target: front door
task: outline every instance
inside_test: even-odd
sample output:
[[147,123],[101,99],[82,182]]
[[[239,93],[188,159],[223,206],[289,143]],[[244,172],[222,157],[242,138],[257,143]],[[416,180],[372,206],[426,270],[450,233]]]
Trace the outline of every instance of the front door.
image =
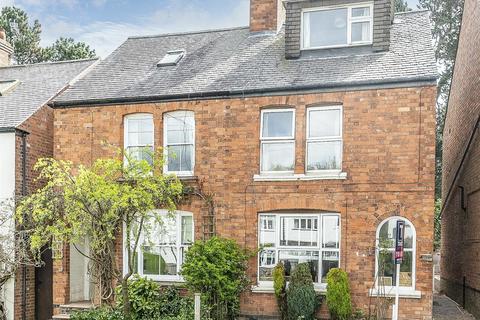
[[36,320],[48,320],[52,318],[53,312],[53,265],[52,252],[50,249],[46,249],[42,254],[41,258],[44,263],[42,267],[35,269],[35,310]]

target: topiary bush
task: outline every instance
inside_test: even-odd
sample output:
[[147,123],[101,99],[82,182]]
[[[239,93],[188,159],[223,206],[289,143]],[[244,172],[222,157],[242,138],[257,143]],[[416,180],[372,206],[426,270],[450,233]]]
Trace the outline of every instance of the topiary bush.
[[352,313],[352,306],[350,294],[349,283],[348,276],[346,272],[342,270],[337,268],[332,268],[327,275],[327,290],[326,299],[332,320],[347,320],[351,317]]
[[315,319],[315,313],[319,305],[315,291],[311,274],[309,263],[299,263],[293,271],[287,291],[287,304],[288,320],[296,320],[300,319],[311,320]]
[[217,320],[230,319],[234,319],[238,316],[240,300],[239,299],[241,292],[245,290],[249,282],[246,273],[249,256],[239,246],[235,241],[216,237],[214,237],[206,241],[196,241],[187,251],[184,263],[182,267],[182,274],[188,287],[194,292],[202,293],[207,304],[210,313],[210,317]]
[[273,270],[274,289],[276,298],[280,313],[281,320],[288,320],[287,307],[286,283],[285,274],[285,269],[283,263],[279,262]]

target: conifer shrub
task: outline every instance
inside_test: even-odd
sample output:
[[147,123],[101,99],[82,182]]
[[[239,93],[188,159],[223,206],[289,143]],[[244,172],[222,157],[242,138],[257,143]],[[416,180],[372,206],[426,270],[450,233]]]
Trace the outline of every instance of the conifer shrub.
[[316,311],[319,306],[313,283],[309,263],[301,263],[293,270],[287,290],[287,304],[288,320],[295,320],[302,319],[309,320],[314,320]]
[[327,275],[327,292],[326,297],[327,305],[329,309],[332,320],[347,320],[351,317],[352,313],[352,305],[351,301],[349,283],[348,276],[346,272],[337,268],[333,268],[335,269],[331,269]]
[[288,320],[287,307],[286,283],[285,273],[285,269],[283,263],[279,262],[273,270],[274,289],[281,318],[281,320]]

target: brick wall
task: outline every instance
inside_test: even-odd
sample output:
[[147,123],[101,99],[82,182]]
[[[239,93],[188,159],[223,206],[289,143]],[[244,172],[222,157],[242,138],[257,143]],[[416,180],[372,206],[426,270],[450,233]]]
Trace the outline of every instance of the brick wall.
[[[30,133],[26,139],[27,144],[26,183],[26,189],[27,195],[42,185],[35,181],[37,173],[32,169],[38,158],[53,156],[53,110],[46,106],[40,109],[27,120],[18,128]],[[26,319],[31,320],[35,319],[35,269],[31,267],[27,267],[26,314]],[[22,178],[23,174],[22,165],[22,151],[23,145],[21,136],[17,134],[16,141],[16,194],[20,196],[22,193]],[[17,273],[15,281],[15,319],[22,319],[23,301],[23,294],[22,290],[23,274],[21,268]]]
[[[442,256],[441,267],[442,289],[451,297],[460,304],[465,303],[466,308],[476,316],[480,318],[480,239],[480,139],[479,130],[475,125],[480,115],[480,33],[480,6],[477,0],[466,0],[463,20],[452,86],[444,132],[443,171],[442,197],[445,202],[445,207],[442,219]],[[469,139],[474,136],[462,167],[461,162],[467,148]],[[459,167],[461,169],[455,182],[455,176]],[[463,298],[464,287],[463,283],[465,279],[465,302]],[[462,191],[460,187],[464,188],[462,209]],[[451,194],[447,200],[449,190]]]
[[[121,147],[123,142],[123,116],[137,112],[150,112],[154,117],[156,146],[163,146],[163,112],[185,109],[194,111],[196,120],[196,156],[195,174],[203,184],[205,191],[214,194],[217,234],[232,238],[252,250],[257,247],[257,221],[259,212],[286,209],[301,209],[322,210],[340,213],[342,229],[341,246],[341,267],[349,271],[354,305],[366,309],[369,303],[368,290],[373,284],[375,274],[375,234],[377,226],[387,217],[398,215],[405,216],[415,224],[417,235],[417,276],[416,289],[422,292],[422,299],[402,300],[401,319],[431,319],[432,293],[432,264],[419,259],[419,255],[432,252],[435,120],[434,111],[436,91],[435,87],[374,90],[252,98],[86,107],[55,109],[54,131],[54,157],[88,165],[98,157],[114,156],[114,152],[105,147],[103,141]],[[259,173],[260,150],[259,133],[261,108],[286,105],[296,107],[296,174],[304,171],[305,153],[305,112],[307,106],[343,103],[344,112],[344,149],[343,170],[349,175],[346,180],[333,180],[294,182],[253,182],[253,176]],[[242,296],[242,314],[276,315],[274,295],[253,293],[249,291]],[[68,281],[68,258],[61,262],[64,271],[55,274],[55,303],[63,303],[69,294],[64,289]],[[202,238],[202,220],[206,210],[198,199],[193,199],[179,209],[194,212],[196,239]],[[256,278],[256,258],[250,261],[249,274],[254,282]]]

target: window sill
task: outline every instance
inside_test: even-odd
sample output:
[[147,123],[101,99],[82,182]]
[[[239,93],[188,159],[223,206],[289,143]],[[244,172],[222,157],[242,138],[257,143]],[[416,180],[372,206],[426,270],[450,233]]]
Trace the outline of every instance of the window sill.
[[[399,296],[400,298],[413,299],[421,299],[422,295],[420,291],[411,289],[400,289]],[[370,289],[369,291],[369,295],[374,297],[383,296],[390,298],[395,298],[395,289],[394,287],[392,288],[385,288],[385,292],[384,294],[380,294],[376,288],[374,289]]]
[[[251,287],[251,292],[256,293],[265,293],[272,294],[275,292],[273,286],[263,285],[257,285]],[[323,294],[324,293],[326,293],[326,285],[320,286],[321,285],[316,285],[314,286],[315,292]]]
[[343,180],[347,179],[347,173],[345,172],[332,173],[318,173],[304,174],[282,175],[254,175],[253,180],[256,182],[281,181],[304,181],[327,180]]

